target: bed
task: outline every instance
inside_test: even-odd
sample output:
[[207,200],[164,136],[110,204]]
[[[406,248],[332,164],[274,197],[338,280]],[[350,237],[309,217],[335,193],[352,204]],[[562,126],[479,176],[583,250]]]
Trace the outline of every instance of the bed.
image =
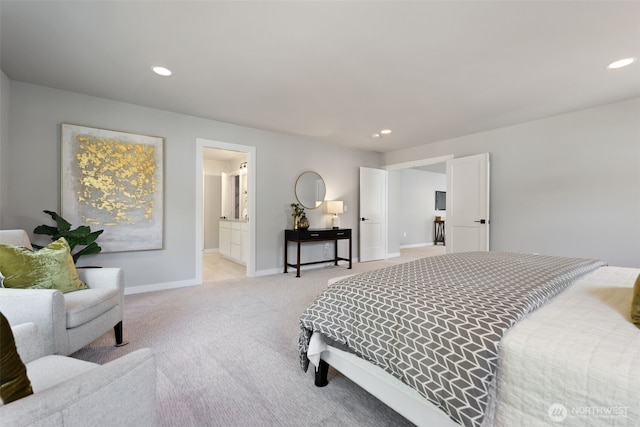
[[637,426],[640,419],[640,331],[629,319],[634,282],[640,269],[611,267],[597,260],[492,252],[475,252],[430,257],[344,278],[333,283],[301,314],[300,359],[304,371],[311,364],[316,368],[316,385],[325,386],[328,366],[335,368],[415,424],[421,426],[511,426],[524,425],[603,426]]

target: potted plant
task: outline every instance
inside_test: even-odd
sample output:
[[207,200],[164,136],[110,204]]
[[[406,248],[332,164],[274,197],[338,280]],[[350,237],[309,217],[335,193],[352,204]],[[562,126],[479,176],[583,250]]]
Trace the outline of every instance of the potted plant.
[[[57,226],[41,225],[35,228],[33,232],[36,234],[50,235],[53,242],[63,236],[66,239],[70,247],[74,263],[76,263],[80,256],[85,255],[101,253],[101,247],[94,241],[102,234],[104,230],[91,231],[90,226],[80,226],[75,229],[71,230],[71,224],[57,213],[52,211],[44,210],[43,212],[51,216]],[[74,253],[74,249],[79,245],[84,247]],[[37,249],[41,249],[43,246],[32,244]]]
[[294,219],[294,230],[301,229],[306,230],[309,226],[309,224],[305,214],[304,208],[301,204],[297,203],[291,203],[291,207],[293,211],[292,215]]

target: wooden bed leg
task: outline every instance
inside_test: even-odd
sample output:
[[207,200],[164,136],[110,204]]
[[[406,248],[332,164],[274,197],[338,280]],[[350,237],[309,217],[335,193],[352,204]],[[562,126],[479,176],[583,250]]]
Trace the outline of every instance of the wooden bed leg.
[[315,386],[320,387],[325,387],[328,383],[327,379],[328,375],[329,364],[323,360],[320,360],[319,365],[315,373]]

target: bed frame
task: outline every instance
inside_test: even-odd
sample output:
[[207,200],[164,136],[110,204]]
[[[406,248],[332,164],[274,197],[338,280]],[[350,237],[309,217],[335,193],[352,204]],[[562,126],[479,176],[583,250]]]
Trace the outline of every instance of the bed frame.
[[[360,358],[355,355],[327,344],[327,349],[321,353],[319,365],[315,372],[315,385],[322,388],[328,384],[327,380],[329,365],[338,371],[401,415],[419,427],[459,427],[459,425],[450,418],[441,410],[422,396],[418,392],[391,375],[379,367]],[[328,279],[328,286],[338,281],[354,275],[351,274]]]
[[380,368],[352,354],[328,345],[326,350],[320,354],[320,363],[316,370],[315,385],[319,387],[327,386],[328,382],[327,377],[329,365],[370,393],[388,406],[413,423],[420,427],[459,427],[459,425],[451,419],[441,410],[427,400],[416,391]]

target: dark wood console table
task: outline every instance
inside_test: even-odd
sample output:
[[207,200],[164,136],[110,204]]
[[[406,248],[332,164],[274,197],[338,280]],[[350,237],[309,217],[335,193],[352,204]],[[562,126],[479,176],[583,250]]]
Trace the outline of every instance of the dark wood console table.
[[[341,228],[339,229],[319,229],[293,230],[289,229],[285,230],[284,245],[284,273],[288,273],[288,267],[295,267],[297,271],[296,277],[300,277],[300,269],[301,265],[305,265],[334,262],[337,267],[339,260],[348,261],[350,270],[352,267],[352,229]],[[301,243],[310,242],[319,242],[322,241],[334,241],[334,259],[302,263],[300,261]],[[338,240],[343,240],[348,238],[349,244],[349,253],[348,258],[338,257]],[[296,263],[292,264],[288,262],[288,242],[297,242],[297,254]]]

